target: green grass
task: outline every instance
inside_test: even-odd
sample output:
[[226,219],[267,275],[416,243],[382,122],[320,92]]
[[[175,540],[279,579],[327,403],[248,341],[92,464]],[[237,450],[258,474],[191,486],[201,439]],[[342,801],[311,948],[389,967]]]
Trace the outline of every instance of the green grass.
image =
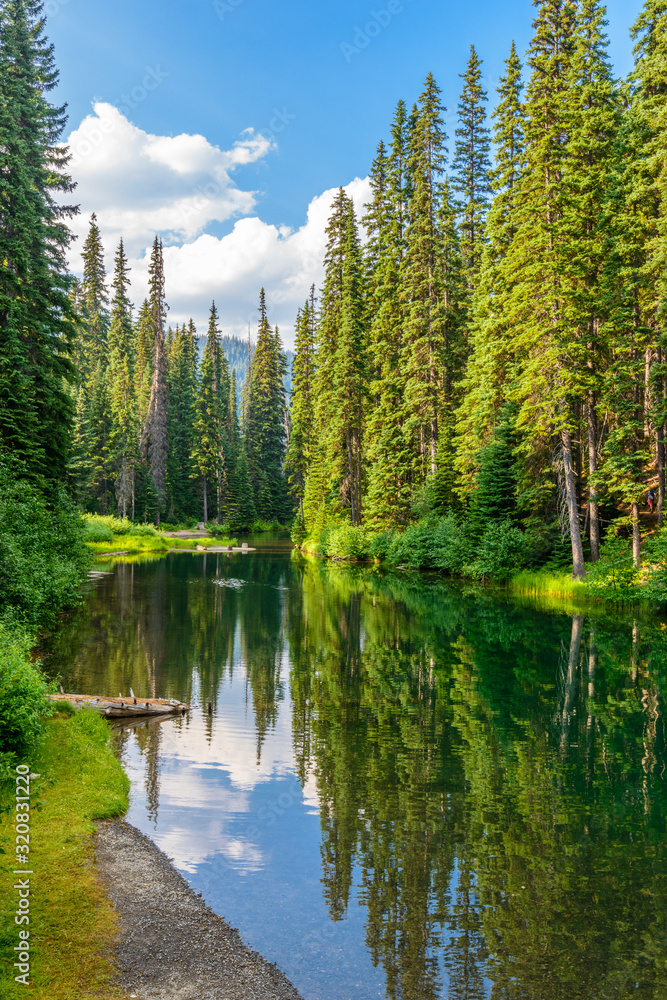
[[[5,871],[14,861],[14,854],[0,855],[0,864],[4,869],[0,882],[0,995],[5,1000],[17,1000],[27,995],[42,1000],[115,1000],[123,995],[113,984],[114,968],[110,949],[118,934],[117,916],[94,868],[93,820],[118,815],[127,808],[129,781],[109,745],[107,723],[95,713],[86,711],[67,717],[59,716],[49,721],[42,749],[26,762],[42,778],[31,783],[30,860],[32,894],[30,912],[31,941],[34,945],[31,966],[31,987],[14,982],[13,957],[18,931],[13,919],[16,906],[15,877]],[[0,823],[0,841],[8,850],[14,843],[15,832],[7,815]]]
[[589,592],[586,583],[573,580],[571,573],[565,572],[550,572],[546,570],[531,571],[523,570],[514,575],[507,584],[508,589],[511,593],[529,596],[545,596],[575,599],[580,600],[599,600]]
[[142,553],[165,553],[172,549],[195,550],[198,545],[206,548],[238,544],[235,539],[205,537],[200,539],[165,538],[163,535],[145,536],[119,535],[114,537],[113,542],[99,541],[86,543],[88,548],[97,556],[105,555],[113,552]]

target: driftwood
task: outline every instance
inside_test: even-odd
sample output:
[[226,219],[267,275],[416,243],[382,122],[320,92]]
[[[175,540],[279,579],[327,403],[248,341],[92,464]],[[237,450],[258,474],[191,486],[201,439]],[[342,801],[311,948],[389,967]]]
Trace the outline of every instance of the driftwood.
[[127,698],[123,697],[113,698],[61,693],[48,696],[54,701],[65,701],[79,709],[88,707],[110,718],[138,716],[153,716],[183,714],[189,710],[189,706],[176,700],[154,699],[143,699],[132,696]]

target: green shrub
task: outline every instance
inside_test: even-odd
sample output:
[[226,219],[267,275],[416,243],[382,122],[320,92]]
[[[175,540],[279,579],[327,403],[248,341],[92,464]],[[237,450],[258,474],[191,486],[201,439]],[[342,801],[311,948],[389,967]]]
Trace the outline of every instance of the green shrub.
[[127,534],[133,537],[155,537],[159,535],[159,533],[153,525],[147,524],[132,524]]
[[434,554],[433,559],[434,567],[450,574],[459,574],[470,560],[471,554],[471,544],[466,523],[452,512],[438,519],[434,534]]
[[427,517],[409,526],[400,534],[396,534],[390,542],[387,554],[387,562],[393,566],[403,565],[413,568],[431,569],[435,567],[434,559],[435,553],[434,536],[438,518],[432,517]]
[[468,569],[468,574],[476,578],[484,578],[489,577],[498,581],[505,581],[525,565],[525,536],[509,519],[498,521],[491,521],[487,524],[473,562]]
[[84,535],[85,541],[90,543],[105,542],[112,542],[114,538],[112,530],[106,525],[102,519],[95,516],[84,516]]
[[389,528],[381,532],[369,535],[368,546],[368,550],[370,558],[383,562],[387,561],[389,550],[396,533]]
[[645,589],[645,596],[650,600],[660,605],[667,605],[667,527],[663,527],[655,536],[648,541],[645,551],[646,570]]
[[[601,546],[601,559],[589,567],[586,581],[590,591],[597,596],[613,601],[632,601],[640,598],[639,574],[634,565],[628,541],[611,535]],[[659,576],[655,581],[659,587]]]
[[17,474],[17,466],[0,458],[0,620],[7,622],[20,622],[32,630],[52,625],[60,608],[76,603],[80,597],[80,585],[91,558],[84,544],[84,526],[80,516],[63,491],[54,492],[48,499]]
[[321,536],[320,543],[323,554],[330,558],[341,559],[365,559],[370,557],[369,534],[364,527],[346,524],[327,529],[324,544]]
[[9,630],[0,625],[0,752],[22,757],[32,749],[42,736],[45,718],[51,707],[47,697],[48,685],[40,671],[30,661],[30,640],[24,631]]
[[[105,515],[83,514],[85,529],[85,541],[90,542],[112,542],[115,537],[156,537],[159,533],[156,528],[151,524],[134,523],[128,519],[119,518],[111,515]],[[171,526],[163,525],[161,530],[169,530]]]

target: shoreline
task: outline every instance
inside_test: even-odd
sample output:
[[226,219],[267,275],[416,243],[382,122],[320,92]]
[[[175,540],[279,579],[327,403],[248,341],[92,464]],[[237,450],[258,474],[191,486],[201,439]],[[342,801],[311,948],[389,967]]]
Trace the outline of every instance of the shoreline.
[[121,818],[98,822],[94,837],[96,865],[100,878],[118,916],[121,937],[114,947],[119,987],[140,1000],[302,1000],[301,995],[280,970],[246,945],[236,930],[210,908],[155,843]]

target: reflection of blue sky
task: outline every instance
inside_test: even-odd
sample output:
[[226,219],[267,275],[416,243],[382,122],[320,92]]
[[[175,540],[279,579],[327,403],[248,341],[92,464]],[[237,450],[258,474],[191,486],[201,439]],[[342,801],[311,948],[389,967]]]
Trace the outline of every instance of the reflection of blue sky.
[[[192,712],[187,724],[161,723],[159,734],[159,803],[155,825],[150,818],[146,784],[148,763],[133,735],[125,745],[124,761],[134,788],[127,820],[153,838],[214,910],[239,929],[245,942],[282,968],[307,1000],[373,1000],[386,997],[384,970],[373,968],[365,943],[366,907],[353,889],[345,921],[331,922],[324,898],[321,875],[319,800],[314,779],[310,777],[303,790],[295,774],[287,657],[284,661],[285,700],[280,703],[275,726],[265,734],[259,762],[252,700],[241,663],[235,665],[233,678],[220,684],[216,713],[211,721],[200,707]],[[353,885],[362,884],[362,872],[353,870]]]

